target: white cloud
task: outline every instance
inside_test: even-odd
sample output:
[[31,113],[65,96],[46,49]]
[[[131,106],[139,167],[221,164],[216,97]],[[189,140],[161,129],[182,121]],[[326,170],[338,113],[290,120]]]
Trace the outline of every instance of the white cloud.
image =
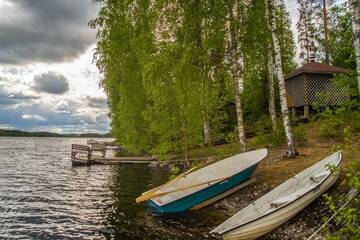
[[28,114],[24,114],[26,115],[22,115],[22,119],[29,120],[41,121],[45,121],[47,120],[43,117],[38,115],[32,114],[34,115]]

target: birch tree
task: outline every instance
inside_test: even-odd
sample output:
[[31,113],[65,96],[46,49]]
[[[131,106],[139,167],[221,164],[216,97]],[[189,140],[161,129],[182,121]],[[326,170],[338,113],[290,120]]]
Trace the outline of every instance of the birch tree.
[[275,55],[275,63],[276,73],[278,81],[280,94],[280,101],[282,118],[286,137],[287,139],[287,157],[296,157],[297,153],[295,146],[293,133],[290,121],[287,103],[287,95],[285,85],[284,73],[283,72],[282,65],[281,52],[278,33],[277,30],[275,15],[276,8],[274,0],[266,0],[266,10],[269,21],[273,44]]
[[271,119],[273,131],[274,129],[275,131],[277,122],[276,116],[275,101],[274,76],[273,57],[273,53],[272,46],[269,42],[268,47],[268,56],[267,63],[269,90],[269,114]]
[[352,25],[354,37],[354,43],[356,59],[357,77],[359,92],[360,94],[360,1],[358,0],[350,0],[351,9],[352,13]]
[[241,58],[241,54],[239,49],[238,34],[237,27],[236,29],[237,24],[234,22],[239,19],[235,19],[234,14],[235,6],[231,4],[228,5],[229,23],[228,21],[229,28],[229,32],[228,36],[229,36],[227,56],[227,61],[229,65],[230,70],[230,74],[233,81],[234,95],[235,104],[237,119],[237,127],[240,146],[241,151],[246,151],[246,139],[245,135],[243,115],[241,99],[241,89],[243,85],[243,62]]

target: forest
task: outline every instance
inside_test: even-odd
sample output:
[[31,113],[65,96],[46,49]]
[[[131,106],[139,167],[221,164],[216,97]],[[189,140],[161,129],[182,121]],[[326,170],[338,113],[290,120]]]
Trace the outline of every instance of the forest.
[[[126,0],[96,0],[101,6],[99,15],[88,24],[98,32],[94,60],[103,75],[101,85],[107,94],[110,113],[112,134],[131,155],[154,155],[159,159],[179,156],[186,159],[194,156],[194,152],[202,152],[206,156],[217,155],[221,157],[261,147],[272,147],[273,154],[284,150],[278,168],[269,166],[262,176],[267,183],[272,182],[274,175],[285,175],[304,167],[304,158],[313,158],[328,151],[343,150],[347,162],[343,172],[340,195],[335,197],[326,195],[325,202],[330,212],[338,215],[325,233],[326,239],[359,239],[359,197],[355,198],[352,204],[338,211],[339,202],[345,202],[349,196],[343,192],[344,181],[349,189],[360,189],[359,163],[355,164],[360,155],[360,103],[359,99],[360,85],[360,2],[355,0],[343,1],[327,0],[297,0],[297,18],[291,17],[285,0]],[[290,113],[285,76],[300,67],[314,62],[345,68],[347,73],[335,75],[331,81],[334,86],[346,87],[349,97],[348,101],[335,105],[314,102],[309,119],[295,118]],[[290,21],[296,21],[296,35]],[[285,159],[296,157],[291,163]],[[272,156],[275,163],[280,160]]]
[[[97,0],[102,6],[98,16],[90,22],[89,26],[97,30],[97,42],[94,60],[104,76],[101,84],[107,94],[110,113],[112,133],[119,143],[130,152],[136,154],[153,154],[159,156],[182,154],[186,157],[190,150],[221,143],[238,142],[241,152],[252,147],[249,138],[264,132],[269,134],[268,139],[287,143],[287,153],[290,157],[296,155],[295,142],[297,137],[292,125],[295,120],[289,116],[284,80],[284,76],[313,58],[318,62],[327,63],[349,69],[351,73],[336,77],[337,81],[348,86],[352,91],[352,108],[358,109],[358,98],[359,90],[356,75],[356,58],[360,48],[356,46],[360,33],[352,22],[359,7],[356,1],[339,2],[335,1],[327,1],[327,15],[323,14],[323,0],[297,0],[299,15],[296,23],[298,34],[296,40],[291,28],[291,19],[284,0],[248,0],[193,0],[189,1],[147,0]],[[300,49],[300,55],[296,56],[297,45]],[[324,34],[325,27],[328,34]]]

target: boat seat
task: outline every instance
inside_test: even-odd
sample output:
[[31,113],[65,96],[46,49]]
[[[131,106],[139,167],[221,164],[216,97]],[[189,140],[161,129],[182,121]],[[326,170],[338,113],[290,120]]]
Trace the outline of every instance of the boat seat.
[[211,174],[208,174],[204,173],[200,175],[195,178],[201,182],[205,182],[210,181],[217,178],[215,177],[217,176],[215,176]]
[[293,193],[293,194],[276,199],[270,203],[270,206],[273,208],[277,208],[282,206],[298,198],[298,194],[297,193]]
[[310,176],[310,180],[314,183],[318,183],[320,182],[330,174],[330,172],[328,171],[324,172],[321,172],[317,174]]

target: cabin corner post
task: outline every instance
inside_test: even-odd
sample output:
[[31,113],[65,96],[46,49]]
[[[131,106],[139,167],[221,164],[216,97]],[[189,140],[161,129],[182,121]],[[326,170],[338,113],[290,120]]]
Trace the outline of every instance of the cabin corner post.
[[293,107],[291,108],[292,114],[293,119],[296,119],[297,118],[296,109],[297,108]]
[[307,74],[304,74],[304,101],[303,114],[304,118],[309,119],[309,98],[308,100],[309,92],[309,87],[308,78]]
[[305,105],[304,108],[304,118],[308,119],[309,117],[309,105]]

